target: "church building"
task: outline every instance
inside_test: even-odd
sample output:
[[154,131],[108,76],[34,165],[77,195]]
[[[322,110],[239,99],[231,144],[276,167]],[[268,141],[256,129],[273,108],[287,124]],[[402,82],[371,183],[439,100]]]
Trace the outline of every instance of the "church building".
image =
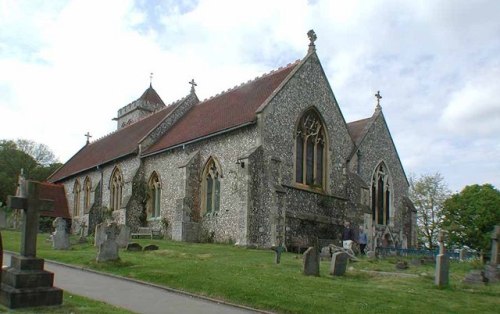
[[180,241],[210,241],[230,243],[243,246],[269,247],[283,243],[289,247],[297,243],[310,244],[316,239],[339,239],[344,220],[364,228],[368,233],[371,246],[411,247],[416,244],[416,211],[408,196],[408,182],[380,105],[380,92],[376,95],[378,103],[372,116],[362,120],[346,123],[315,49],[316,34],[310,30],[308,52],[304,58],[202,101],[196,95],[193,80],[190,94],[167,106],[151,86],[135,101],[118,110],[116,131],[83,147],[65,164],[48,179],[51,183],[64,185],[75,232],[81,226],[92,229],[106,217],[135,229],[144,226],[161,229],[165,237]]

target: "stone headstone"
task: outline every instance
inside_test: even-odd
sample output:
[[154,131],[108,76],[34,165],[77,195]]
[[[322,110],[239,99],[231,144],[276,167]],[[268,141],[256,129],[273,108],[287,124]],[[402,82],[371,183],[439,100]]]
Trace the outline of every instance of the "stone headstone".
[[97,225],[96,225],[95,229],[94,246],[99,247],[106,239],[106,234],[105,230],[106,226],[106,222],[105,224],[104,222]]
[[307,276],[319,276],[320,261],[318,249],[315,247],[310,247],[304,252],[303,257],[303,274]]
[[66,221],[61,217],[57,217],[53,222],[53,226],[55,229],[55,231],[52,235],[52,245],[53,249],[60,250],[65,250],[69,249],[70,246],[69,235],[66,231]]
[[337,252],[332,255],[332,257],[330,267],[330,274],[334,276],[342,276],[345,274],[349,257],[347,253],[341,252]]
[[484,284],[488,283],[489,279],[485,276],[485,272],[480,270],[473,270],[466,275],[463,281],[464,283],[471,284]]
[[24,211],[21,238],[21,248],[19,256],[15,255],[11,257],[11,266],[2,271],[2,284],[0,290],[0,302],[7,307],[12,309],[17,308],[40,306],[60,305],[63,300],[63,290],[53,286],[54,274],[44,270],[44,260],[36,257],[36,247],[39,224],[39,211],[44,210],[53,210],[53,201],[40,199],[40,183],[32,181],[24,181],[19,186],[19,197],[8,196],[8,206],[13,209],[19,209]]
[[330,260],[332,256],[331,251],[329,246],[325,247],[324,246],[321,250],[320,256],[321,260]]
[[117,238],[117,241],[119,248],[126,248],[128,244],[130,237],[131,234],[130,227],[129,227],[125,225],[120,225],[120,230],[119,234]]
[[366,254],[367,258],[371,259],[375,259],[376,258],[376,254],[375,251],[370,251],[366,252]]
[[465,258],[466,250],[463,248],[459,250],[459,261],[465,261]]
[[7,227],[7,216],[5,211],[4,210],[0,210],[0,228],[2,228],[2,229]]
[[142,249],[143,249],[141,245],[135,242],[133,242],[128,244],[126,250],[129,251],[137,252],[138,251],[142,251]]
[[449,259],[446,255],[445,247],[444,243],[445,237],[445,232],[441,230],[438,237],[439,245],[440,249],[439,253],[436,258],[435,279],[435,285],[439,287],[443,287],[448,285],[449,279]]
[[500,272],[499,268],[500,258],[499,253],[500,255],[500,245],[499,241],[500,233],[500,225],[496,225],[494,229],[491,237],[492,239],[492,243],[490,263],[485,267],[485,275],[491,283],[495,283],[500,281]]
[[285,252],[285,247],[280,244],[278,246],[273,249],[275,253],[275,262],[276,264],[280,264],[281,255],[284,250]]
[[105,227],[106,239],[99,247],[97,256],[96,261],[99,262],[111,261],[119,259],[118,250],[119,250],[118,245],[116,241],[116,238],[119,232],[119,226],[114,222]]
[[145,246],[143,250],[146,251],[152,251],[157,250],[160,248],[156,245],[152,244]]

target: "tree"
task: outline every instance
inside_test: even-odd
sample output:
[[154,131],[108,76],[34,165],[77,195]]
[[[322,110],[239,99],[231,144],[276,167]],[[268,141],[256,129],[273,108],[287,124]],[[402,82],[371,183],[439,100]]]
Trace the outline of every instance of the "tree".
[[491,243],[491,233],[495,225],[500,223],[500,192],[490,184],[476,185],[467,186],[459,193],[453,195],[445,201],[443,213],[445,217],[443,222],[443,226],[449,233],[449,243],[452,245],[466,245],[474,249],[487,251]]
[[417,232],[419,243],[432,250],[437,244],[437,237],[443,220],[443,216],[442,212],[444,201],[449,197],[450,193],[444,179],[440,173],[436,173],[431,175],[425,174],[417,178],[410,176],[410,197],[417,210],[417,223],[418,227]]
[[17,139],[15,143],[17,145],[17,149],[29,155],[40,165],[45,166],[49,166],[49,165],[57,162],[57,160],[52,152],[47,145],[24,139]]

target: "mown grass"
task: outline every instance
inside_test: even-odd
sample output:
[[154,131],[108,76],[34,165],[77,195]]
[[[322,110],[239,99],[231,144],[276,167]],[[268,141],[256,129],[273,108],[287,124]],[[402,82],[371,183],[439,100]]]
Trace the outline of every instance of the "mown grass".
[[65,314],[72,313],[76,314],[85,313],[98,314],[107,313],[111,314],[115,313],[117,314],[134,313],[102,302],[89,299],[76,295],[70,293],[64,292],[63,303],[61,306],[37,307],[22,309],[10,310],[0,304],[0,313],[36,314],[41,313],[54,314]]
[[[500,285],[470,286],[462,283],[464,275],[475,266],[467,263],[451,263],[450,286],[444,289],[438,289],[433,285],[434,265],[411,266],[408,270],[399,271],[395,270],[395,259],[376,261],[363,260],[350,264],[348,272],[342,277],[328,276],[329,261],[321,262],[321,277],[307,277],[301,274],[302,257],[292,253],[283,254],[280,265],[274,264],[274,251],[248,249],[220,244],[202,244],[184,243],[162,240],[137,240],[141,245],[156,244],[161,248],[157,251],[145,252],[134,252],[120,251],[121,261],[101,264],[95,263],[96,249],[90,244],[75,244],[69,251],[54,251],[47,240],[47,234],[38,237],[38,255],[41,257],[163,285],[190,292],[268,310],[287,313],[335,313],[340,312],[403,313],[497,313],[500,306]],[[15,251],[19,250],[19,232],[3,231],[4,248]],[[375,275],[364,270],[373,270],[414,274],[413,278]]]

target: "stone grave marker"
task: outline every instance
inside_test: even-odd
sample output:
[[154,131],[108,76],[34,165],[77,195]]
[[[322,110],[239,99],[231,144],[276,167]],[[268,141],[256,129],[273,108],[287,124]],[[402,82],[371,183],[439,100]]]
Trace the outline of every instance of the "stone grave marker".
[[278,246],[273,249],[275,253],[275,262],[276,264],[280,264],[281,254],[285,251],[285,247],[284,247],[281,242]]
[[66,221],[61,217],[57,217],[53,222],[53,227],[55,228],[55,232],[52,235],[52,245],[53,249],[58,250],[65,250],[69,249],[70,246],[69,235],[66,231]]
[[36,245],[39,223],[39,210],[53,210],[53,201],[40,199],[40,183],[33,181],[26,180],[20,186],[20,193],[18,197],[8,196],[8,207],[15,209],[20,209],[24,210],[21,238],[21,247],[19,256],[15,255],[11,256],[11,266],[3,270],[1,279],[2,283],[0,291],[0,303],[11,309],[29,307],[58,305],[62,304],[63,298],[63,291],[53,286],[54,274],[44,270],[44,260],[36,257]]
[[494,229],[491,236],[492,241],[491,246],[492,244],[490,262],[485,268],[485,275],[491,283],[495,283],[500,281],[500,272],[499,268],[500,258],[500,245],[499,241],[500,233],[500,225],[496,225]]
[[459,261],[465,261],[465,258],[466,250],[463,248],[459,250]]
[[331,250],[329,246],[328,246],[321,248],[320,256],[321,260],[330,260],[332,256]]
[[134,242],[127,244],[127,249],[125,250],[135,252],[139,251],[143,251],[141,250],[143,249],[141,245],[135,242]]
[[122,225],[119,226],[120,230],[119,234],[117,238],[117,241],[119,248],[126,248],[128,244],[130,237],[131,234],[130,227],[127,226],[122,224]]
[[106,239],[106,231],[105,233],[106,224],[104,221],[103,223],[97,224],[95,228],[95,235],[94,242],[94,246],[99,247]]
[[303,274],[307,276],[319,276],[320,274],[319,270],[320,266],[320,261],[318,249],[315,247],[310,247],[304,252],[303,257]]
[[156,245],[152,244],[145,246],[143,250],[146,251],[152,251],[157,250],[160,248]]
[[440,247],[439,253],[436,258],[435,279],[435,285],[439,287],[444,287],[448,285],[449,279],[449,259],[446,255],[445,247],[444,243],[445,239],[445,231],[441,230],[438,235],[439,249]]
[[119,259],[118,249],[119,251],[118,245],[116,241],[116,238],[119,232],[119,228],[117,224],[113,222],[105,227],[106,239],[99,247],[97,256],[96,261],[99,262],[103,262],[117,260]]
[[84,220],[80,224],[80,236],[78,242],[78,243],[82,244],[83,243],[87,243],[86,232],[86,228],[87,226]]
[[337,276],[343,276],[345,273],[347,268],[347,264],[349,257],[349,255],[344,252],[337,252],[332,255],[332,257],[330,267],[330,275]]

